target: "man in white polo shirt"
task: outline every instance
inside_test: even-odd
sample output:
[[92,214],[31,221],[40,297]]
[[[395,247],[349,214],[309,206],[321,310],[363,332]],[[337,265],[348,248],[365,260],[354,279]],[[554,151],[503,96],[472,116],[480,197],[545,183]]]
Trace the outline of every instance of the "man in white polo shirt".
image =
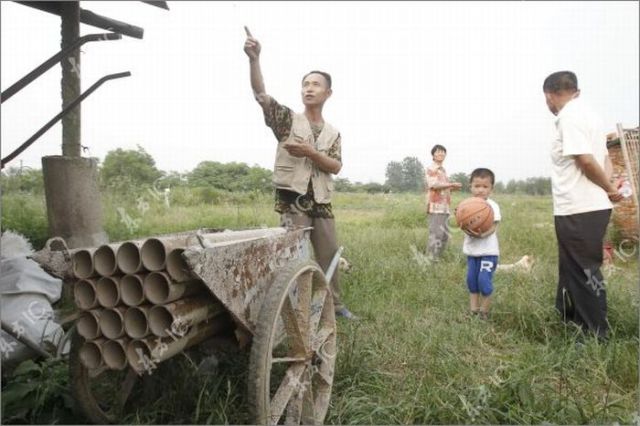
[[601,127],[599,118],[578,98],[580,94],[576,75],[568,70],[550,74],[544,81],[543,90],[549,110],[555,115],[556,135],[551,149],[553,202],[555,225],[559,251],[559,276],[556,306],[564,320],[576,323],[585,331],[594,332],[599,338],[606,339],[608,332],[606,292],[600,267],[603,259],[603,240],[610,217],[613,202],[620,201],[622,197],[605,173],[605,164],[609,161],[606,148],[606,137]]

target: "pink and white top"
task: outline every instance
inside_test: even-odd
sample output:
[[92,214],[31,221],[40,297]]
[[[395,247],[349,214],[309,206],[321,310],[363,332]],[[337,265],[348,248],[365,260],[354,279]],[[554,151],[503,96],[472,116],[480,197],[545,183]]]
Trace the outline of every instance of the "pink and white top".
[[445,170],[443,166],[433,163],[428,166],[425,172],[425,182],[427,189],[426,197],[427,205],[427,213],[431,214],[436,213],[450,214],[451,192],[449,188],[436,189],[434,186],[446,185],[450,183]]

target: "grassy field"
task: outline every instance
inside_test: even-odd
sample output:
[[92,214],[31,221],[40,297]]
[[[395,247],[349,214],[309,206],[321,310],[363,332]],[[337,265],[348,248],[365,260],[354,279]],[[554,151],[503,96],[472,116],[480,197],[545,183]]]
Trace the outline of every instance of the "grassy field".
[[[504,216],[499,232],[502,263],[512,263],[526,253],[536,257],[532,274],[497,272],[492,317],[488,322],[469,317],[461,232],[455,229],[443,261],[428,265],[419,254],[426,246],[427,226],[420,194],[338,194],[334,202],[340,242],[354,269],[342,279],[344,301],[363,320],[352,323],[339,319],[339,351],[331,404],[325,423],[330,424],[527,424],[536,423],[581,424],[630,423],[638,421],[638,255],[617,257],[615,269],[605,271],[612,339],[605,345],[587,337],[583,346],[576,344],[576,329],[563,325],[553,307],[557,275],[557,255],[550,198],[519,195],[495,195]],[[123,418],[121,424],[156,423],[160,424],[245,423],[249,421],[244,393],[246,353],[223,355],[216,375],[196,374],[188,362],[179,376],[166,378],[161,395]],[[270,197],[260,196],[251,203],[230,202],[220,205],[164,206],[156,202],[136,211],[134,204],[111,198],[105,199],[107,230],[112,240],[206,227],[232,227],[278,226]],[[3,423],[71,423],[79,421],[71,412],[65,389],[66,364],[56,363],[3,383],[3,397],[15,382],[40,381],[40,408],[19,413],[20,400],[3,406]],[[6,196],[3,205],[3,226],[31,227],[38,233],[46,222],[37,200]],[[138,220],[130,232],[117,208],[123,208]],[[24,219],[16,219],[21,211],[27,212]]]

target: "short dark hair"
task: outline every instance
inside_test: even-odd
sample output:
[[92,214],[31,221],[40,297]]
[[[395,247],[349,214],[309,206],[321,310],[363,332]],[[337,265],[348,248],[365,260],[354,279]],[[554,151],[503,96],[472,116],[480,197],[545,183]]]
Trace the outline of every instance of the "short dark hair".
[[495,176],[493,172],[489,169],[485,168],[476,168],[471,174],[469,181],[471,183],[472,183],[474,178],[490,178],[491,184],[493,187],[495,184]]
[[329,89],[331,89],[332,85],[332,79],[330,74],[326,72],[323,71],[313,70],[304,75],[302,79],[302,83],[303,83],[306,77],[312,74],[318,74],[322,75],[325,79],[327,83]]
[[560,71],[551,74],[546,78],[543,84],[543,93],[557,93],[561,91],[565,91],[574,92],[578,90],[578,84],[577,77],[574,72],[568,71]]
[[441,150],[445,152],[446,153],[447,151],[445,147],[441,145],[437,144],[433,146],[431,150],[431,154],[432,156],[434,155],[436,151]]

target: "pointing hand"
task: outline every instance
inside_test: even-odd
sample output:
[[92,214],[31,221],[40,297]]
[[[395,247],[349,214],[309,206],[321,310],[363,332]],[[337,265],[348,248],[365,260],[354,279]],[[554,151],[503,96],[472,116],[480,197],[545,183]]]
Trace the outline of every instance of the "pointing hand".
[[244,26],[244,29],[247,36],[244,46],[244,50],[248,57],[252,60],[258,59],[260,54],[261,46],[257,39],[254,38],[251,33],[247,26]]

